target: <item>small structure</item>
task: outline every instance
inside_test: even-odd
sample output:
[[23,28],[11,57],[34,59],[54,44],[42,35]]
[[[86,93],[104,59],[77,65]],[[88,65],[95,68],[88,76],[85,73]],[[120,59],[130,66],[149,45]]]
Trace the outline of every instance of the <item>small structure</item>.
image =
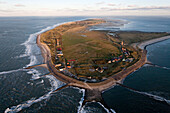
[[128,58],[131,63],[134,59],[135,58]]
[[111,61],[110,59],[108,62],[109,64],[113,62]]
[[123,62],[127,61],[125,60],[127,59],[122,59]]
[[64,66],[60,66],[59,69],[59,71],[61,71],[65,70],[65,67]]
[[115,59],[113,59],[112,61],[114,64],[115,60]]
[[62,51],[62,48],[58,47],[60,48],[57,48],[57,51]]
[[127,61],[125,62],[131,62],[135,59],[133,58],[129,58],[125,60]]
[[121,43],[122,47],[124,44],[123,40]]
[[77,61],[75,59],[72,59],[68,60],[68,62],[72,62]]
[[60,67],[62,65],[60,64],[56,64],[55,67]]
[[66,65],[67,69],[70,69],[71,67],[70,63],[67,63]]
[[62,51],[60,51],[56,54],[59,56],[63,56],[63,55]]
[[105,70],[100,67],[99,67],[95,69],[97,70],[95,71],[97,71],[101,73],[105,72],[103,71]]

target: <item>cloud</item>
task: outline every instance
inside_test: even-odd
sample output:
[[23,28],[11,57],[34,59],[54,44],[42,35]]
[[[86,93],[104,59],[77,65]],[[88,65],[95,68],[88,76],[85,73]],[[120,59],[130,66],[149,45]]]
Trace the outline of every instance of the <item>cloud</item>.
[[105,4],[104,0],[103,2],[99,2],[95,4],[97,5],[100,5]]
[[0,4],[6,4],[6,2],[0,2]]
[[5,12],[3,13],[12,12],[16,12],[13,10],[2,10],[4,9],[0,10],[0,12]]
[[107,5],[109,6],[116,6],[116,4],[111,3],[109,4]]
[[20,4],[16,4],[13,6],[18,7],[25,7],[25,5]]
[[139,7],[136,5],[129,5],[126,7]]
[[170,10],[170,6],[141,6],[141,7],[134,5],[130,5],[126,7],[117,7],[113,8],[107,7],[102,7],[101,10],[105,10],[109,11],[116,10]]
[[146,6],[142,7],[133,7],[126,10],[150,10],[163,9],[170,9],[170,6]]

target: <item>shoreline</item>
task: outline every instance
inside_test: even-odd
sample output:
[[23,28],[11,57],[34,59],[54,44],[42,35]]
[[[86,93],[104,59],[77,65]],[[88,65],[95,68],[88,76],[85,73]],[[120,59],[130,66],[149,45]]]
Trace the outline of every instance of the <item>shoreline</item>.
[[149,40],[142,42],[138,43],[137,46],[141,49],[146,49],[147,46],[157,43],[170,39],[170,35],[162,37],[161,37],[154,39]]
[[[90,89],[90,90],[94,89],[98,89],[103,92],[111,87],[115,86],[118,81],[118,83],[120,82],[124,79],[130,74],[136,70],[142,67],[147,61],[147,52],[146,47],[152,44],[157,43],[158,43],[165,40],[170,39],[170,36],[161,37],[159,38],[146,41],[142,42],[136,45],[143,50],[141,59],[137,62],[131,66],[129,67],[125,70],[123,70],[109,77],[105,80],[100,82],[94,83],[86,83],[84,82],[70,77],[58,72],[54,67],[56,67],[52,64],[51,57],[51,52],[48,46],[44,43],[40,42],[40,35],[41,35],[40,33],[37,37],[37,44],[40,49],[45,62],[46,65],[47,63],[47,67],[50,72],[52,71],[53,75],[58,79],[66,83],[68,83],[69,86],[73,86],[86,89]],[[51,62],[49,65],[48,62]],[[55,70],[57,71],[54,71]]]
[[128,75],[141,67],[145,64],[147,60],[146,57],[147,52],[145,49],[142,53],[142,56],[140,60],[138,62],[124,70],[121,71],[109,77],[105,80],[100,82],[94,83],[86,83],[84,82],[70,77],[58,72],[53,64],[51,60],[51,52],[48,46],[44,43],[40,42],[41,34],[37,36],[37,44],[40,48],[42,53],[42,55],[44,58],[45,64],[47,64],[47,67],[50,72],[58,79],[68,84],[68,85],[77,87],[87,89],[94,90],[92,89],[97,89],[101,91],[101,92],[108,89],[109,88],[114,86],[118,82],[122,80],[128,76]]
[[[109,86],[113,86],[118,82],[122,81],[124,79],[130,74],[144,65],[147,61],[147,52],[146,47],[154,43],[159,43],[157,42],[163,41],[169,39],[170,39],[170,36],[166,36],[154,39],[153,39],[138,43],[134,43],[135,45],[141,49],[142,49],[142,56],[140,60],[131,66],[107,78],[106,80],[94,83],[90,83],[90,82],[85,83],[82,81],[72,78],[61,73],[56,70],[54,65],[51,59],[51,53],[50,49],[46,44],[41,42],[40,40],[40,36],[42,33],[37,36],[37,44],[41,50],[42,55],[44,59],[44,61],[47,66],[48,70],[54,74],[55,77],[62,81],[66,83],[69,83],[69,85],[83,88],[88,89],[93,89],[98,88],[93,86],[99,86],[100,91],[106,90],[107,89],[111,87]],[[70,22],[67,22],[63,24],[69,24]],[[58,77],[56,76],[55,75],[58,75]],[[75,22],[71,22],[72,23],[74,23]],[[50,64],[47,63],[50,62]],[[62,25],[61,23],[60,25]]]
[[107,106],[104,101],[102,97],[102,93],[112,88],[116,85],[122,85],[122,81],[128,76],[136,70],[141,68],[143,65],[147,63],[147,52],[146,47],[149,45],[168,39],[170,39],[170,36],[161,37],[159,38],[146,41],[136,44],[137,47],[142,48],[141,54],[141,58],[134,64],[125,69],[124,69],[117,73],[107,78],[106,80],[95,83],[91,83],[82,81],[79,80],[65,75],[59,72],[55,67],[55,66],[52,61],[51,52],[49,47],[44,43],[40,41],[41,37],[41,35],[40,33],[37,37],[36,41],[38,46],[41,50],[42,55],[44,59],[44,63],[46,64],[47,68],[52,75],[57,79],[65,83],[65,85],[55,91],[65,88],[69,86],[77,87],[83,89],[85,89],[85,94],[83,102],[82,106],[83,104],[84,106],[86,102],[103,102],[103,105]]

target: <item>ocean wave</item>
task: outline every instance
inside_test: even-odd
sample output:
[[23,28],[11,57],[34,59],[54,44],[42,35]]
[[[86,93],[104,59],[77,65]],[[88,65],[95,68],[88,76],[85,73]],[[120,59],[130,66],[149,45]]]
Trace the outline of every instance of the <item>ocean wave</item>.
[[19,112],[24,109],[30,107],[32,104],[40,102],[44,100],[49,100],[52,95],[54,94],[53,91],[54,91],[60,87],[61,85],[62,87],[62,82],[61,82],[55,78],[55,77],[51,75],[47,75],[46,77],[50,80],[51,88],[51,90],[49,92],[38,98],[31,98],[30,100],[23,102],[23,103],[16,106],[12,106],[11,108],[7,108],[4,113],[12,113]]
[[[21,104],[14,106],[10,107],[12,108],[7,108],[5,111],[5,113],[11,113],[18,112],[24,109],[25,108],[27,108],[31,106],[32,104],[37,103],[43,100],[47,100],[53,95],[53,91],[54,91],[65,83],[61,82],[55,78],[55,77],[51,75],[46,75],[48,76],[44,76],[49,79],[51,85],[50,92],[49,92],[38,98],[31,98],[30,100],[26,101]],[[35,54],[33,53],[39,50],[40,52],[40,50],[36,44],[36,37],[40,34],[56,27],[62,24],[67,23],[65,22],[63,23],[55,24],[55,25],[47,27],[46,28],[41,30],[41,31],[31,34],[30,35],[28,39],[29,40],[27,40],[23,43],[20,45],[24,45],[26,47],[25,52],[26,53],[22,54],[19,56],[17,57],[29,57],[30,59],[29,65],[28,63],[26,66],[26,67],[30,66],[35,65],[39,62],[38,61]],[[33,75],[32,78],[33,80],[38,79],[39,79],[41,74],[38,70],[34,69],[32,69],[27,72],[28,74],[32,74]],[[13,70],[5,72],[0,72],[0,74],[10,73],[19,71],[22,69],[17,69],[19,70]]]
[[25,54],[22,54],[13,58],[20,58],[27,57],[29,55]]
[[4,113],[13,113],[18,112],[24,109],[24,108],[28,108],[29,107],[33,104],[39,102],[43,100],[48,99],[51,97],[52,93],[52,91],[51,91],[46,94],[38,98],[37,99],[33,98],[23,103],[16,106],[12,106],[11,108],[7,108]]
[[34,64],[39,63],[37,61],[36,54],[35,56],[33,52],[36,50],[39,50],[38,46],[36,44],[36,39],[37,35],[49,30],[54,28],[59,25],[61,24],[57,24],[52,26],[51,26],[41,30],[41,31],[31,34],[30,35],[28,39],[29,40],[27,40],[23,43],[20,45],[24,45],[26,47],[25,51],[26,52],[18,57],[25,57],[29,56],[30,58],[30,63],[26,66],[36,65]]
[[[5,111],[5,113],[12,113],[21,111],[22,109],[30,107],[33,104],[39,102],[45,99],[47,99],[51,97],[53,91],[57,89],[61,84],[62,83],[53,76],[47,75],[49,76],[45,76],[49,79],[51,86],[51,91],[44,95],[36,99],[37,98],[33,98],[23,103],[16,106],[12,106],[11,108],[7,108]],[[62,23],[58,24],[57,24],[46,28],[41,30],[41,31],[31,34],[30,35],[28,39],[29,40],[27,40],[23,43],[20,45],[24,45],[26,47],[25,52],[26,53],[22,54],[19,56],[17,57],[29,57],[30,59],[29,65],[28,63],[26,66],[26,67],[34,65],[38,63],[38,61],[36,57],[33,53],[33,52],[35,49],[39,49],[37,45],[36,44],[36,39],[37,35],[54,28],[57,26],[61,25]],[[41,74],[38,70],[34,69],[32,69],[27,72],[28,74],[32,74],[33,75],[32,78],[33,80],[38,79],[39,79]],[[20,71],[22,69],[17,69],[19,70],[14,70],[2,72],[0,72],[0,74],[4,74],[9,73]]]
[[77,113],[83,113],[80,111],[84,111],[81,109],[83,109],[82,105],[84,100],[85,94],[85,89],[79,89],[79,93],[83,93],[81,100],[80,99],[78,108]]
[[137,93],[148,96],[153,99],[158,101],[165,102],[169,105],[170,105],[170,100],[166,99],[163,97],[153,94],[147,92],[143,92],[130,89],[129,90],[134,92]]
[[163,97],[156,95],[145,92],[142,92],[136,91],[141,94],[146,95],[156,100],[160,101],[165,102],[169,105],[170,105],[170,100],[168,100]]
[[48,78],[50,82],[51,86],[51,90],[55,90],[59,88],[59,87],[64,85],[65,83],[62,82],[57,79],[52,75],[47,75],[46,78]]
[[30,80],[35,80],[40,78],[41,73],[37,70],[36,69],[32,69],[30,70],[26,73],[31,74],[32,74],[32,79]]
[[[107,113],[111,113],[109,110],[109,109],[105,108],[104,105],[99,102],[98,102],[105,110]],[[117,113],[112,109],[110,109],[113,113]]]
[[22,71],[26,71],[26,69],[18,69],[14,70],[4,71],[0,72],[0,75],[5,74],[14,73],[15,72]]
[[[95,113],[96,109],[97,108],[86,107],[86,109],[83,108],[85,107],[83,107],[80,113],[88,113],[94,111]],[[105,108],[104,105],[99,102],[96,102],[101,106],[102,106],[104,110],[108,113],[111,113],[110,111],[113,111],[111,112],[114,113],[116,113],[115,110],[111,109],[110,110],[109,112],[109,109]]]

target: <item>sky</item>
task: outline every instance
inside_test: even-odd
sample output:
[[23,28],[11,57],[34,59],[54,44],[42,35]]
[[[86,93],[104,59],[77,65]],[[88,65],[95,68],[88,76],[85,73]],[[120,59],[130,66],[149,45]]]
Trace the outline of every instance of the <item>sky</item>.
[[138,16],[149,16],[170,15],[170,0],[0,0],[0,16],[116,16],[114,15],[123,16],[135,15]]

